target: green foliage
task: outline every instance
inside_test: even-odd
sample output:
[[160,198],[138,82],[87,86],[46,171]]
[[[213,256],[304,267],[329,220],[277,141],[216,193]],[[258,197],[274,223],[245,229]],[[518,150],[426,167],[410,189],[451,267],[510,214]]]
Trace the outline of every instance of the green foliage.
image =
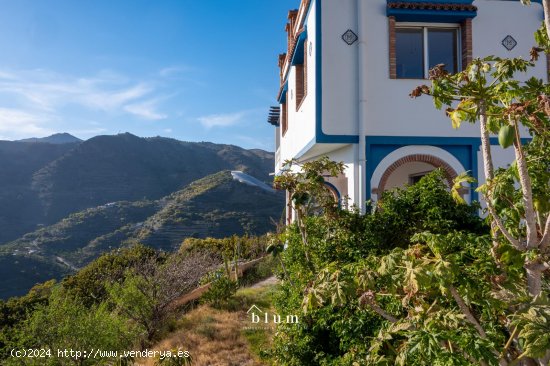
[[213,255],[226,259],[232,260],[235,255],[244,260],[250,260],[255,259],[263,255],[266,246],[267,236],[250,236],[246,235],[240,236],[234,235],[226,238],[212,238],[210,237],[202,239],[198,238],[186,238],[183,242],[179,250],[181,254],[192,253],[199,251],[207,251]]
[[[466,263],[469,268],[484,262],[487,279],[494,275],[495,267],[485,263],[488,258],[475,259],[489,245],[488,228],[477,216],[477,206],[470,206],[454,199],[444,181],[442,172],[436,171],[423,178],[416,185],[386,193],[368,215],[361,215],[352,211],[339,211],[328,214],[303,218],[310,250],[310,264],[306,262],[302,235],[297,224],[290,226],[280,239],[272,243],[272,249],[282,260],[287,273],[280,273],[283,280],[275,299],[277,312],[283,314],[303,313],[300,325],[288,324],[279,325],[273,349],[267,353],[281,363],[291,365],[362,365],[367,358],[370,364],[393,364],[399,361],[394,350],[409,347],[412,351],[407,360],[407,364],[438,364],[427,362],[438,358],[425,353],[429,345],[434,350],[433,337],[469,336],[473,339],[471,326],[464,322],[444,285],[460,277],[464,284],[458,287],[458,291],[471,291],[469,299],[488,289],[478,285],[480,273],[472,269],[468,276],[461,277],[457,270]],[[428,321],[422,312],[434,315],[433,326],[449,333],[441,336],[410,331],[405,338],[406,329],[388,328],[389,321],[359,302],[359,296],[372,290],[379,306],[393,316],[409,316],[408,323],[417,324]],[[436,341],[437,353],[451,364],[468,364],[460,355],[451,357]],[[478,344],[480,359],[491,359],[492,354],[484,355],[489,342]],[[444,321],[451,321],[453,316],[456,325],[452,332],[444,329]],[[436,299],[442,303],[429,310],[431,303]],[[283,242],[289,245],[283,252],[278,250]],[[429,296],[420,300],[415,299],[421,294]],[[486,318],[494,321],[494,314],[488,314]],[[463,176],[456,184],[469,180]]]
[[239,279],[239,283],[241,287],[245,287],[250,286],[270,277],[274,275],[274,269],[277,265],[277,260],[272,257],[267,257],[252,267],[247,269],[243,272],[243,276]]
[[112,251],[103,255],[73,275],[68,277],[63,280],[63,286],[84,302],[87,305],[96,304],[104,301],[107,297],[106,287],[113,283],[122,283],[124,280],[128,271],[139,266],[148,261],[153,260],[157,261],[159,264],[165,261],[166,257],[160,254],[153,249],[142,245],[135,245],[129,248],[125,248]]
[[[24,364],[35,365],[73,365],[111,364],[130,365],[135,361],[130,358],[109,360],[107,355],[87,359],[83,352],[92,349],[110,351],[131,350],[137,347],[149,347],[168,329],[176,309],[174,305],[176,300],[198,286],[200,278],[220,265],[208,252],[198,250],[188,253],[174,253],[169,255],[141,245],[112,252],[103,256],[72,277],[65,279],[62,284],[55,285],[55,281],[36,286],[25,296],[0,303],[0,365],[20,365],[22,360],[10,356],[10,349],[49,348],[53,356],[46,360],[42,358],[26,360]],[[57,357],[57,350],[70,349],[82,351],[78,356]]]
[[525,309],[513,315],[512,320],[512,325],[519,331],[517,335],[520,341],[524,346],[524,351],[520,358],[525,357],[537,358],[544,357],[548,349],[550,349],[550,302],[547,296],[539,296]]
[[143,332],[141,347],[148,347],[162,333],[174,313],[174,302],[179,298],[197,287],[201,277],[220,265],[206,252],[186,256],[176,253],[170,256],[162,263],[158,263],[156,258],[151,259],[127,271],[124,281],[120,283],[115,282],[106,286],[108,297],[107,301],[114,311],[130,319],[138,325]]
[[338,203],[335,198],[325,184],[325,177],[336,177],[344,172],[344,164],[331,161],[326,156],[317,160],[301,163],[296,160],[290,160],[285,162],[285,170],[279,175],[275,177],[274,186],[278,189],[286,190],[290,192],[295,207],[299,214],[305,215],[314,213],[323,210],[328,214],[336,212],[338,207]]
[[202,301],[215,307],[219,307],[226,303],[230,299],[234,296],[239,286],[237,282],[229,278],[223,270],[219,270],[208,275],[202,282],[211,283],[211,284],[208,290],[201,298]]
[[[59,357],[54,350],[49,358],[27,359],[26,364],[31,365],[67,365],[71,364],[90,365],[96,364],[102,360],[98,355],[98,359],[88,358],[83,354],[83,350],[97,349],[108,350],[128,349],[132,346],[137,336],[136,330],[126,319],[111,312],[106,304],[101,304],[90,308],[58,286],[51,292],[48,305],[39,305],[32,314],[21,326],[18,334],[20,347],[31,348],[48,348],[52,350],[65,349],[82,350],[80,357]],[[16,358],[8,358],[2,361],[7,365],[20,365],[20,360]]]
[[[379,328],[376,338],[370,344],[368,360],[383,359],[392,364],[408,365],[421,364],[456,364],[465,365],[471,363],[470,359],[483,360],[488,364],[498,364],[495,344],[505,344],[506,334],[498,320],[508,307],[506,294],[515,291],[516,278],[503,278],[500,270],[493,262],[490,253],[491,244],[488,236],[479,236],[475,234],[460,232],[452,232],[447,234],[437,234],[424,233],[416,235],[412,238],[413,245],[406,249],[395,249],[385,256],[371,256],[361,261],[338,268],[330,266],[319,274],[315,284],[309,289],[303,305],[307,311],[328,303],[339,305],[350,302],[384,319],[387,324]],[[470,308],[487,331],[487,337],[477,334],[476,328],[462,311],[462,304]],[[498,282],[502,292],[496,295],[491,287],[494,282]],[[464,351],[455,354],[452,349]],[[358,304],[356,294],[360,294]]]
[[5,302],[0,300],[0,360],[8,358],[10,349],[19,345],[19,336],[17,327],[28,319],[29,316],[39,307],[47,305],[52,289],[55,285],[55,281],[52,280],[45,283],[36,285],[24,296],[20,297],[14,297]]
[[[503,310],[504,319],[515,319],[515,326],[502,320],[499,325],[511,336],[504,350],[498,353],[501,363],[547,364],[550,360],[550,349],[546,335],[547,329],[543,326],[549,314],[548,308],[535,302],[547,297],[550,286],[550,279],[547,271],[550,267],[550,169],[550,84],[534,77],[529,78],[524,74],[530,71],[541,53],[550,51],[548,31],[544,24],[535,34],[535,39],[539,45],[531,50],[531,60],[527,61],[520,58],[506,59],[491,56],[474,60],[465,70],[454,75],[448,74],[440,64],[430,71],[432,86],[420,86],[411,93],[412,98],[425,94],[432,96],[436,108],[440,109],[444,106],[453,126],[458,128],[461,122],[479,123],[484,166],[487,183],[478,188],[486,201],[493,230],[493,243],[489,251],[491,260],[501,271],[500,278],[514,278],[515,290],[508,289],[507,301],[514,305]],[[498,133],[501,147],[506,148],[513,145],[515,160],[508,168],[494,170],[491,156],[490,133]],[[526,144],[524,131],[528,131],[530,141]],[[500,286],[493,285],[491,290],[498,291]],[[486,308],[494,308],[493,304],[488,304]]]

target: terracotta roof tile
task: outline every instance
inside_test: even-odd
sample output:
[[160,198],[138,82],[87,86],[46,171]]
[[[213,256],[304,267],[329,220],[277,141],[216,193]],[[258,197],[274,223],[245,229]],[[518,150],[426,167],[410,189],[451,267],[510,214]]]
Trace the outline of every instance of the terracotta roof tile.
[[450,3],[441,3],[419,2],[390,2],[387,6],[392,9],[400,9],[423,10],[451,11],[476,11],[477,7],[473,5],[466,4]]

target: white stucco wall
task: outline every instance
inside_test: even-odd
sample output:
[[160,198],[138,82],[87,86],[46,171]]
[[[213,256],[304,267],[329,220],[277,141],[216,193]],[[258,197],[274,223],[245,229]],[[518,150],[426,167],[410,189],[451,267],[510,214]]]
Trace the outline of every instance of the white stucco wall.
[[[315,90],[316,86],[315,71],[316,64],[315,55],[315,32],[316,26],[314,14],[315,8],[315,0],[305,22],[308,34],[308,39],[304,46],[308,49],[307,56],[307,94],[298,111],[296,108],[296,89],[295,84],[296,78],[295,67],[291,66],[288,78],[288,89],[286,98],[288,111],[288,130],[284,136],[280,135],[281,143],[280,156],[282,161],[295,157],[315,136]],[[311,54],[308,50],[311,44]]]
[[[443,112],[435,109],[431,98],[425,96],[412,100],[408,95],[415,87],[424,83],[429,84],[428,80],[389,79],[389,49],[388,20],[385,14],[385,0],[367,0],[368,10],[363,19],[367,22],[368,32],[367,44],[369,49],[366,67],[367,73],[367,110],[368,116],[366,130],[368,135],[434,136],[479,137],[478,126],[465,124],[458,130],[452,129],[450,121]],[[479,0],[474,2],[478,9],[478,14],[473,21],[473,48],[474,58],[493,54],[504,57],[513,57],[521,55],[528,59],[530,49],[533,45],[533,33],[539,26],[542,19],[540,5],[534,3],[530,6],[522,6],[519,1],[503,1]],[[519,42],[512,52],[507,51],[500,43],[508,33]],[[544,60],[540,60],[533,74],[542,78],[546,78],[546,69]]]
[[349,205],[358,204],[356,195],[358,194],[355,189],[355,183],[357,171],[355,164],[354,166],[355,154],[355,146],[349,145],[345,147],[332,152],[327,155],[331,160],[339,162],[343,162],[346,166],[344,174],[347,179],[347,186],[344,190],[339,184],[335,184],[340,192],[347,191],[347,195],[349,196]]
[[[316,28],[315,17],[317,3],[322,4],[322,126],[324,134],[335,135],[356,135],[358,131],[358,72],[360,67],[366,71],[364,82],[366,86],[366,118],[363,122],[367,136],[388,136],[479,137],[478,126],[465,123],[459,130],[452,129],[450,121],[443,112],[435,109],[431,98],[425,96],[417,99],[411,99],[408,93],[420,84],[429,84],[428,80],[389,79],[389,47],[388,19],[386,15],[386,0],[313,0],[306,20],[308,39],[305,47],[313,52],[307,54],[308,91],[301,108],[296,112],[295,89],[295,71],[292,67],[288,77],[288,131],[284,137],[280,136],[281,144],[278,154],[279,161],[295,157],[309,145],[309,157],[327,153],[331,159],[345,162],[348,166],[346,170],[348,193],[353,204],[356,198],[357,158],[356,145],[339,145],[317,144],[307,145],[314,141],[316,120],[315,110],[316,74]],[[474,58],[493,54],[504,57],[529,57],[529,50],[534,43],[533,34],[542,20],[541,4],[534,3],[530,6],[522,6],[519,1],[477,0],[478,14],[473,20],[473,48]],[[367,45],[366,60],[361,66],[358,62],[358,43],[349,46],[340,38],[348,28],[359,35]],[[496,165],[505,165],[512,161],[511,149],[504,151],[497,146],[493,154]],[[508,33],[519,43],[513,51],[507,51],[501,43]],[[533,72],[535,76],[546,79],[546,60],[542,57]],[[366,11],[359,17],[365,26],[365,34],[359,34],[357,7],[358,1],[362,1]],[[480,184],[484,181],[481,157],[478,153]],[[377,186],[378,167],[370,183],[372,188]],[[439,157],[448,162],[441,149]],[[455,168],[459,173],[463,171],[460,167]]]
[[[479,136],[478,127],[466,123],[459,130],[454,130],[444,112],[435,109],[430,97],[411,99],[408,94],[417,86],[430,81],[419,79],[410,80],[389,78],[389,50],[388,19],[386,15],[386,0],[316,0],[322,2],[322,52],[323,132],[327,134],[344,135],[357,134],[358,104],[358,66],[366,69],[367,101],[367,110],[366,131],[367,135],[391,136],[430,136],[475,137]],[[473,48],[474,58],[493,54],[504,57],[529,57],[529,50],[534,45],[533,34],[540,24],[542,18],[541,5],[534,3],[530,6],[524,6],[517,1],[477,0],[478,14],[473,21]],[[361,17],[361,21],[367,23],[367,33],[359,36],[366,38],[367,50],[366,65],[358,65],[357,42],[350,47],[340,38],[348,28],[358,34],[357,1],[363,1],[367,10]],[[519,44],[511,51],[506,50],[501,43],[508,34],[514,37]],[[532,75],[546,79],[546,66],[544,60],[539,60]]]
[[322,0],[322,68],[323,114],[322,123],[323,133],[331,135],[355,135],[359,132],[357,128],[358,114],[358,61],[357,42],[350,46],[341,37],[349,28],[357,34],[357,0]]

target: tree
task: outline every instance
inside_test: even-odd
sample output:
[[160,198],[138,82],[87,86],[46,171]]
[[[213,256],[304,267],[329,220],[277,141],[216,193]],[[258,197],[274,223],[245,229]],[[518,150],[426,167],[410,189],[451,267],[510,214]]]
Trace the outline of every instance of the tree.
[[[448,290],[443,296],[437,282],[426,281],[426,275],[419,285],[426,287],[417,292],[403,288],[405,262],[412,262],[404,256],[410,249],[411,256],[428,256],[427,246],[420,252],[415,234],[428,230],[450,244],[449,233],[458,233],[453,242],[455,261],[468,261],[490,241],[487,235],[488,229],[477,215],[478,207],[455,201],[449,192],[441,171],[437,171],[425,177],[416,185],[386,193],[369,214],[361,216],[358,212],[342,210],[336,213],[303,218],[311,250],[311,266],[304,261],[304,246],[297,225],[290,225],[280,239],[288,244],[288,248],[279,254],[285,264],[287,274],[283,279],[276,301],[277,311],[283,314],[294,314],[303,309],[300,325],[279,325],[272,354],[280,363],[302,365],[343,365],[364,364],[367,358],[371,364],[394,364],[398,358],[395,350],[407,350],[404,346],[410,344],[414,352],[423,355],[427,349],[420,346],[414,348],[404,334],[393,334],[395,341],[390,341],[392,335],[387,329],[392,320],[399,319],[411,323],[421,319],[417,305],[424,303],[430,304],[437,299],[449,314],[454,314],[459,321],[454,334],[461,339],[462,347],[468,336],[478,345],[476,357],[485,349],[491,349],[489,340],[477,339],[473,325],[462,320],[463,315]],[[459,292],[468,286],[486,297],[484,286],[479,286],[479,281],[494,268],[472,271],[471,266],[467,276],[457,272],[456,277],[462,280],[465,286],[457,286]],[[401,261],[383,275],[377,275],[378,267],[385,261],[393,262],[386,257]],[[440,362],[449,352],[442,348],[437,357],[430,358],[428,364]],[[407,365],[422,364],[412,356],[407,359]],[[462,249],[464,237],[476,241]],[[437,320],[443,329],[445,319],[439,311]],[[376,347],[379,336],[386,339],[381,347]],[[493,360],[496,356],[489,351],[485,357]],[[440,277],[451,279],[448,274],[440,271]],[[414,257],[414,268],[420,264],[418,258]],[[452,269],[456,272],[460,266],[458,262]],[[372,307],[364,301],[372,298]],[[485,257],[474,263],[485,263]],[[469,361],[461,357],[462,365]],[[426,271],[434,270],[426,264]]]
[[[110,358],[99,355],[87,355],[83,351],[98,350],[121,350],[130,348],[137,337],[136,329],[124,318],[110,312],[106,304],[95,305],[90,308],[59,286],[57,286],[50,295],[48,304],[39,306],[19,328],[18,332],[20,347],[40,349],[50,349],[50,354],[46,357],[24,358],[8,358],[2,361],[7,365],[20,365],[22,361],[27,365],[92,365]],[[71,350],[78,351],[78,353],[59,355],[56,350]]]
[[344,172],[344,164],[341,162],[333,162],[325,156],[317,160],[301,163],[295,159],[289,160],[284,163],[285,169],[281,174],[275,177],[274,183],[275,189],[282,189],[288,191],[291,198],[296,214],[296,221],[302,237],[302,242],[305,248],[304,252],[306,261],[311,264],[309,246],[305,221],[306,217],[316,212],[323,212],[327,215],[335,215],[338,211],[338,202],[326,186],[324,176],[332,177],[336,177]]
[[129,269],[140,266],[145,262],[155,262],[160,265],[166,260],[166,255],[158,252],[152,248],[139,244],[130,247],[118,249],[112,251],[104,254],[74,274],[63,279],[62,285],[89,306],[100,303],[106,299],[107,295],[106,286],[111,283],[115,282],[120,283],[124,281],[125,276]]
[[[533,77],[522,83],[514,78],[518,72],[525,72],[533,66],[533,62],[520,59],[502,59],[493,56],[475,60],[462,72],[452,75],[446,72],[443,65],[439,65],[431,71],[432,87],[422,86],[413,91],[412,96],[427,94],[433,96],[436,107],[441,108],[446,104],[446,112],[451,119],[454,128],[458,128],[463,121],[474,123],[479,120],[485,175],[488,181],[480,190],[483,194],[496,231],[500,232],[500,237],[495,237],[494,247],[495,260],[499,260],[496,254],[503,238],[519,252],[526,254],[524,266],[528,292],[534,297],[540,294],[542,289],[542,273],[550,267],[547,250],[550,245],[550,218],[547,205],[535,205],[535,201],[548,202],[548,176],[543,169],[550,163],[547,148],[550,124],[548,118],[550,110],[545,107],[550,101],[546,95],[550,92],[550,86]],[[510,169],[497,171],[493,168],[491,146],[489,136],[491,132],[499,134],[499,141],[503,148],[513,146],[516,160]],[[520,134],[523,127],[527,128],[533,138],[530,148],[525,147]],[[512,214],[506,209],[511,206],[517,214]],[[504,206],[499,200],[506,201]]]
[[217,264],[207,252],[200,252],[185,256],[179,254],[175,254],[169,257],[165,264],[160,265],[154,259],[140,263],[140,265],[130,269],[122,283],[114,283],[108,287],[109,301],[121,315],[130,319],[141,327],[144,334],[141,344],[142,348],[146,348],[162,328],[166,319],[171,313],[173,302],[182,295],[196,288],[202,276],[215,268]]

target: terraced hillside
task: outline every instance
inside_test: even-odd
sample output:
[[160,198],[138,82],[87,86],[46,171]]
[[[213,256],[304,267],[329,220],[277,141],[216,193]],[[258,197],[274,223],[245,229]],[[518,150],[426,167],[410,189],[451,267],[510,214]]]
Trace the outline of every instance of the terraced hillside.
[[112,202],[72,214],[56,223],[39,229],[0,247],[0,264],[2,268],[0,275],[0,299],[24,293],[37,282],[61,277],[85,265],[106,251],[139,242],[164,250],[171,250],[178,247],[186,237],[225,237],[234,234],[261,234],[274,229],[274,223],[280,219],[284,205],[284,195],[280,192],[274,192],[234,180],[230,171],[222,171],[193,182],[184,188],[158,200],[148,200]]
[[273,154],[259,149],[248,150],[236,146],[201,142],[186,142],[163,137],[143,138],[125,133],[112,136],[98,136],[85,141],[81,141],[69,135],[61,134],[42,139],[30,139],[26,141],[0,141],[0,245],[7,243],[39,228],[53,224],[73,213],[115,202],[125,201],[156,200],[182,189],[196,180],[223,170],[241,170],[266,182],[273,167]]

